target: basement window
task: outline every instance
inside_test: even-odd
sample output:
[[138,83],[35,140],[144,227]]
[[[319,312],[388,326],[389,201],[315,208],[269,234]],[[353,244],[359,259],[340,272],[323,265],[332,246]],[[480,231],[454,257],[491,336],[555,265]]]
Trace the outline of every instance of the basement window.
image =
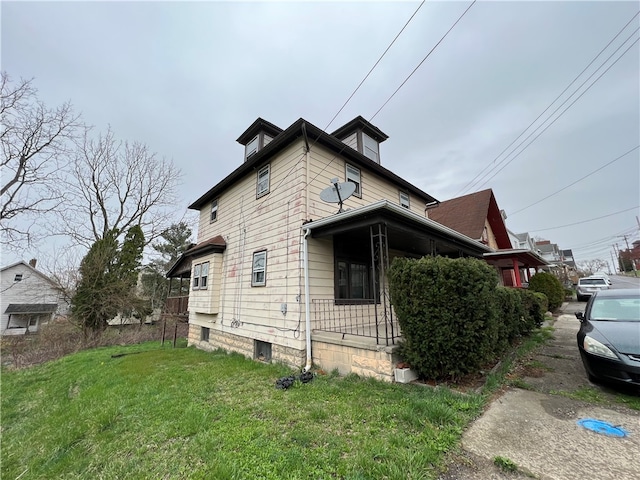
[[272,354],[272,343],[265,342],[258,340],[254,340],[254,359],[259,360],[265,362],[271,362]]
[[201,341],[209,342],[210,329],[206,327],[201,327],[200,338]]

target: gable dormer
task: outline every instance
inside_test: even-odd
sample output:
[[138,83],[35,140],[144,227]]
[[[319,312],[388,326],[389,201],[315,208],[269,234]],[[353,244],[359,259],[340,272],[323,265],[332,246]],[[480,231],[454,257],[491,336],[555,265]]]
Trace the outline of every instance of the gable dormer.
[[388,136],[361,116],[358,116],[332,133],[331,135],[337,138],[350,147],[364,155],[373,161],[380,164],[380,150],[379,145],[386,140]]
[[245,146],[244,162],[245,162],[263,148],[280,133],[282,132],[282,129],[267,121],[259,117],[237,140],[237,142]]

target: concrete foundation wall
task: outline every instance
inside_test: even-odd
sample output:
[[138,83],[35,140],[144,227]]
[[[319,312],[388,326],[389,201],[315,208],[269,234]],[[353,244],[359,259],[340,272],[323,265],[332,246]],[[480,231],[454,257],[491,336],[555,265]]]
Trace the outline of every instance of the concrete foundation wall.
[[372,377],[383,381],[394,382],[394,366],[399,360],[395,353],[396,347],[391,346],[367,345],[357,345],[357,342],[347,342],[335,343],[331,341],[313,339],[312,344],[313,363],[328,372],[332,371],[337,368],[341,375],[352,373],[365,377]]

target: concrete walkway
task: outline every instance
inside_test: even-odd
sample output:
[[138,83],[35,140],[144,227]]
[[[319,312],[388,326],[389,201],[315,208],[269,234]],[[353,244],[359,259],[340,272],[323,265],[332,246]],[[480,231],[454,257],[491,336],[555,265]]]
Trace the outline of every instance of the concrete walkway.
[[[508,459],[537,478],[564,480],[594,478],[603,480],[614,479],[640,479],[640,412],[628,409],[615,401],[596,405],[567,398],[558,393],[562,391],[568,392],[587,387],[601,389],[588,381],[579,358],[575,337],[579,324],[572,311],[583,308],[585,304],[569,304],[555,322],[554,340],[542,349],[536,360],[548,367],[548,372],[541,377],[524,379],[534,390],[511,389],[492,403],[488,409],[464,434],[462,445],[469,456],[479,458],[486,465],[491,465],[496,455]],[[591,418],[624,428],[628,435],[623,438],[604,435],[581,427],[577,421]],[[514,478],[494,472],[460,476],[459,478]],[[603,388],[602,398],[614,398],[617,392]]]

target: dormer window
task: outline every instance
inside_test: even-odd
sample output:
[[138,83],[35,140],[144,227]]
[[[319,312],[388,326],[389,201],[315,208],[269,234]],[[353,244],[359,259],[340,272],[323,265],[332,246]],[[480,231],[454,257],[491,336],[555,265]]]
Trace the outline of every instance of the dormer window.
[[380,143],[384,142],[388,137],[386,134],[360,116],[358,116],[332,133],[333,136],[374,162],[380,164]]
[[259,135],[256,135],[253,140],[250,141],[245,147],[245,159],[247,159],[258,151],[259,141]]
[[278,135],[283,131],[280,128],[260,118],[259,118],[236,140],[240,143],[245,146],[245,152],[244,157],[246,161],[253,157],[253,156],[265,147]]
[[362,153],[369,158],[377,163],[380,163],[379,156],[379,143],[375,140],[366,134],[362,132],[362,141],[363,149]]

